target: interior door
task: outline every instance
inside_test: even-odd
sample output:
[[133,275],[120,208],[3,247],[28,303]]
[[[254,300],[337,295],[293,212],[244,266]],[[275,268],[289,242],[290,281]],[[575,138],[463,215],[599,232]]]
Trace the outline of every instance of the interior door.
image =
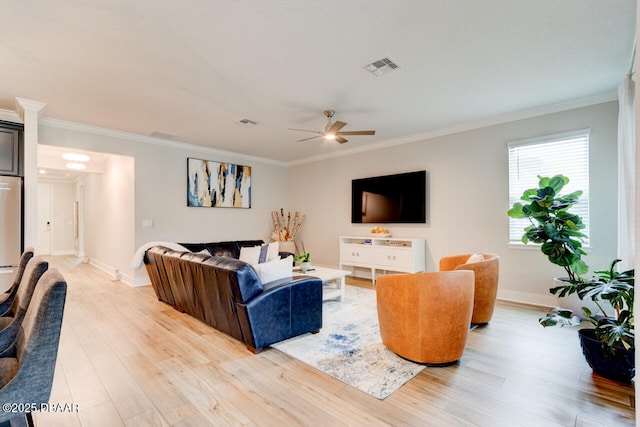
[[51,249],[52,239],[51,232],[52,226],[51,222],[52,218],[52,202],[53,184],[48,184],[38,183],[38,223],[37,246],[36,254],[41,255],[51,255]]

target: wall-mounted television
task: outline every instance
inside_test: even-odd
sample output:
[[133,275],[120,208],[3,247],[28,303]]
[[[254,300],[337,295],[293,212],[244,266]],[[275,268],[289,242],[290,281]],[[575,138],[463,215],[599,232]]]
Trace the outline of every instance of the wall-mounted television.
[[427,223],[427,175],[426,170],[406,173],[372,177],[352,180],[352,223]]

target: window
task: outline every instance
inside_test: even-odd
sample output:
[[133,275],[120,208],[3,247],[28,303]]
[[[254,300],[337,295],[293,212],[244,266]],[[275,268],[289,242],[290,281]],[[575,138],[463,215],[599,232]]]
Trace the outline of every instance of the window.
[[[538,186],[538,175],[549,177],[559,174],[569,177],[569,182],[563,189],[562,194],[567,194],[582,189],[583,194],[577,204],[572,207],[571,212],[580,216],[585,226],[583,233],[589,236],[589,129],[508,143],[509,159],[509,207],[519,200],[524,191]],[[509,218],[509,243],[515,245],[522,245],[521,238],[525,227],[531,224],[528,219],[517,219]],[[584,246],[589,246],[588,236],[584,241]]]

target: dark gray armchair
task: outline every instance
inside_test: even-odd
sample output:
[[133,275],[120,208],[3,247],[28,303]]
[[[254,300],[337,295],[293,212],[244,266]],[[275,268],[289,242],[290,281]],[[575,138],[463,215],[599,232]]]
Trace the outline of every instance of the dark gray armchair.
[[11,287],[4,293],[0,295],[0,313],[4,313],[8,310],[12,303],[17,293],[17,290],[22,279],[26,266],[29,261],[34,255],[34,249],[31,247],[27,247],[24,251],[21,256],[20,260],[14,281]]
[[18,287],[16,295],[10,307],[0,317],[0,351],[2,351],[10,346],[16,337],[29,305],[36,285],[41,277],[48,268],[48,262],[41,257],[33,257],[27,264],[21,281]]
[[[66,296],[67,283],[57,269],[51,269],[44,273],[35,288],[32,299],[19,329],[16,339],[9,348],[0,353],[0,404],[11,403],[29,403],[35,409],[47,403],[50,397],[56,362]],[[29,422],[33,422],[30,408],[18,407],[18,409],[25,409],[25,412],[0,412],[0,425],[6,425],[14,420],[24,419],[25,414]]]

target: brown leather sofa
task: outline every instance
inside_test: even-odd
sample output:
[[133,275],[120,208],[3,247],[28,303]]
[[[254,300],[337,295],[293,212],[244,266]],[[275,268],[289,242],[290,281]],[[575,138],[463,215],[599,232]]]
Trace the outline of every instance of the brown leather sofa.
[[474,282],[474,273],[470,271],[452,271],[450,272],[431,272],[412,274],[395,274],[379,276],[376,281],[377,307],[381,337],[384,345],[397,354],[409,360],[434,366],[445,366],[456,362],[463,354],[470,328],[470,323],[473,306]]
[[491,253],[482,253],[483,261],[467,263],[472,254],[466,254],[444,257],[440,260],[439,267],[440,271],[465,270],[471,270],[475,272],[475,286],[474,307],[471,322],[474,324],[487,324],[491,319],[494,311],[498,287],[499,269],[499,256]]
[[154,290],[159,300],[193,316],[221,331],[245,343],[248,348],[255,353],[274,343],[309,332],[317,332],[322,326],[322,284],[321,279],[303,276],[278,280],[263,284],[252,266],[235,258],[172,250],[162,246],[154,246],[145,253],[144,262]]

